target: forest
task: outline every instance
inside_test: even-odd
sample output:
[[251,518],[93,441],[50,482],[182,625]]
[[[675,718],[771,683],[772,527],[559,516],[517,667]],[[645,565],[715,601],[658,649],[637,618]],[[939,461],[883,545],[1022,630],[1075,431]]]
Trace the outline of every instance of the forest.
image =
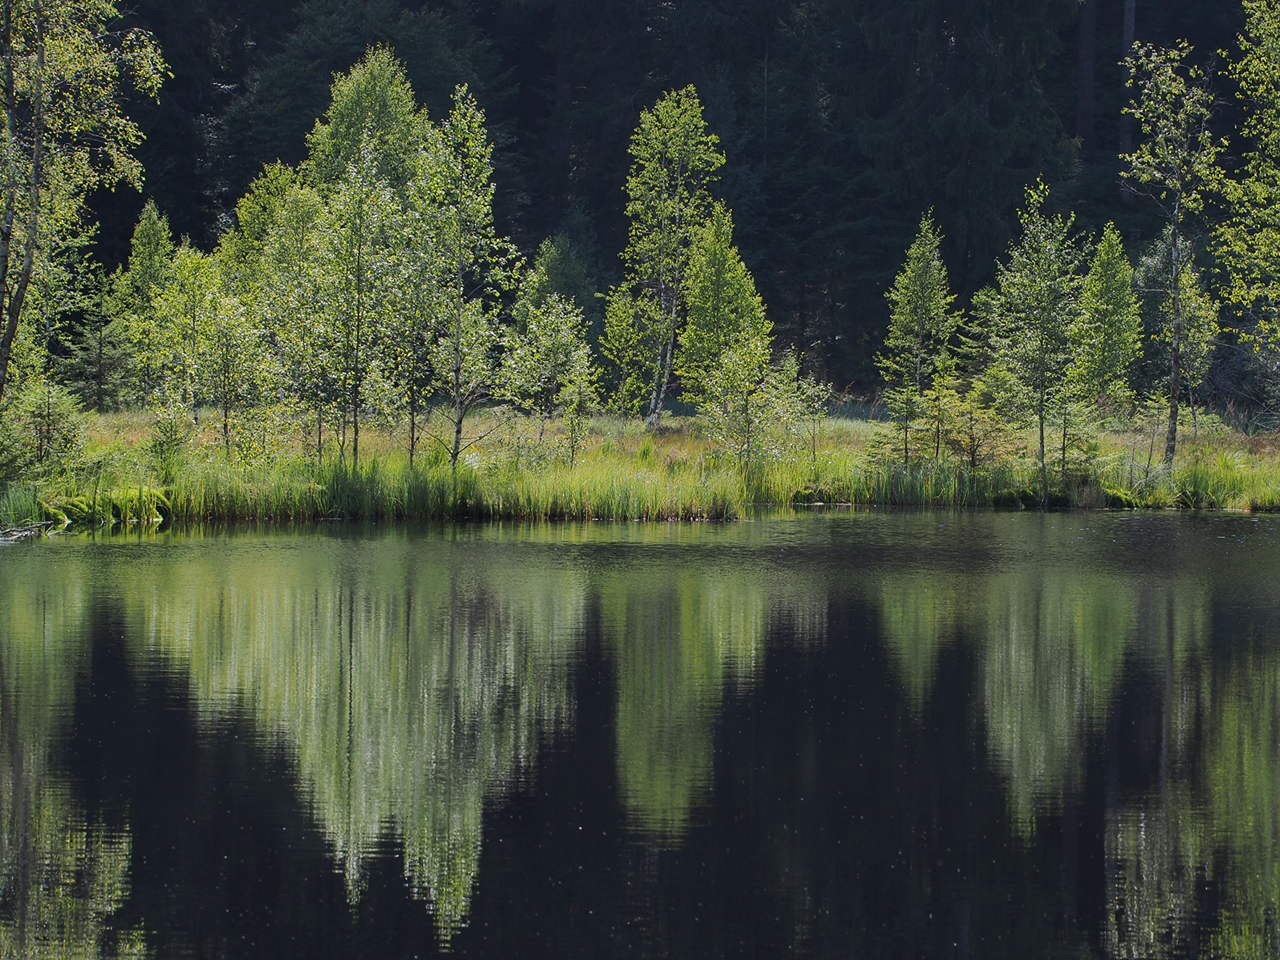
[[1039,0],[1035,3],[521,3],[137,3],[7,0],[3,12],[6,150],[0,255],[0,518],[11,522],[424,515],[727,518],[757,503],[910,503],[1273,508],[1280,504],[1280,458],[1275,458],[1277,193],[1280,177],[1280,3],[1212,4]]

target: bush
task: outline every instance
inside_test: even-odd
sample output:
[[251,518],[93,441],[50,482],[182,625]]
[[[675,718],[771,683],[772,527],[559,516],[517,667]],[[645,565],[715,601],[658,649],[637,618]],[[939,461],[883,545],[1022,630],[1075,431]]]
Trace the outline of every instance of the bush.
[[162,485],[169,486],[175,482],[195,431],[194,421],[189,410],[179,404],[163,409],[157,417],[147,444],[147,450],[153,473]]
[[82,452],[84,417],[78,401],[64,388],[48,380],[36,379],[29,382],[0,409],[0,479],[14,479],[18,477],[46,476],[66,471],[77,463]]

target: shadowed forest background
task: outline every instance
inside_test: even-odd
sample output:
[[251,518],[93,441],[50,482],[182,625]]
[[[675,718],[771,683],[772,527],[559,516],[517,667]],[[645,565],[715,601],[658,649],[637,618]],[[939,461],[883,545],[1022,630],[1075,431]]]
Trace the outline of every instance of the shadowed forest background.
[[[444,116],[455,84],[467,81],[484,107],[493,137],[498,227],[530,253],[545,236],[562,236],[581,261],[583,290],[604,291],[617,281],[626,229],[621,188],[628,168],[627,143],[637,115],[666,90],[694,83],[728,159],[720,194],[735,213],[738,245],[756,277],[782,344],[800,349],[809,367],[840,390],[871,393],[880,383],[872,361],[888,323],[884,297],[924,211],[932,206],[946,236],[943,252],[962,300],[991,280],[994,265],[1015,233],[1025,186],[1041,175],[1054,184],[1054,206],[1074,210],[1090,231],[1114,219],[1133,249],[1159,234],[1149,207],[1127,195],[1118,177],[1119,155],[1134,146],[1121,59],[1133,39],[1163,44],[1187,38],[1203,63],[1232,43],[1244,20],[1238,3],[1129,0],[739,0],[680,4],[616,0],[435,0],[192,0],[137,0],[127,5],[127,24],[152,30],[173,71],[156,101],[141,97],[127,107],[147,135],[137,154],[146,171],[145,189],[179,234],[206,250],[230,223],[235,203],[267,161],[299,162],[306,154],[306,135],[328,103],[332,73],[349,69],[370,44],[390,43],[431,116]],[[143,197],[130,189],[98,197],[99,258],[109,271],[126,259]],[[1222,351],[1204,391],[1218,403],[1257,403],[1256,388],[1236,375],[1230,351]],[[1224,90],[1215,120],[1226,131],[1234,121],[1232,98]],[[581,304],[598,323],[603,302],[591,298]]]

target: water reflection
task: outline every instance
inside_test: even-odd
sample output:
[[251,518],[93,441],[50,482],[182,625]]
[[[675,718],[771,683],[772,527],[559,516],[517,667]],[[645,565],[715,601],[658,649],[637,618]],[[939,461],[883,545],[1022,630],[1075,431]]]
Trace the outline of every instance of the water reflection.
[[214,713],[244,704],[263,727],[281,733],[296,754],[299,772],[341,866],[352,902],[361,898],[368,859],[390,833],[403,845],[404,874],[414,895],[430,902],[440,936],[447,941],[466,921],[480,858],[483,812],[529,774],[541,743],[572,722],[569,666],[580,634],[586,584],[581,572],[565,567],[533,570],[500,553],[477,555],[464,543],[415,543],[401,537],[349,543],[342,549],[291,549],[285,563],[276,551],[198,551],[128,589],[135,632],[189,666],[199,701]]
[[[101,682],[100,647],[118,642],[123,671],[154,673],[197,711],[201,738],[239,745],[229,766],[194,765],[254,781],[269,762],[305,801],[297,817],[313,818],[349,913],[332,955],[412,956],[428,949],[408,933],[385,950],[360,939],[405,921],[388,888],[390,869],[434,932],[434,948],[489,956],[525,946],[532,955],[848,955],[1280,957],[1280,618],[1273,587],[1280,563],[1273,527],[1240,520],[900,515],[775,521],[727,527],[480,527],[425,534],[235,536],[41,546],[0,563],[0,956],[137,956],[172,937],[138,888],[154,889],[155,863],[136,849],[137,801],[107,801],[71,759],[87,751],[73,718]],[[230,940],[191,955],[231,956]],[[97,695],[107,719],[126,707]],[[216,784],[184,786],[198,803]],[[530,893],[554,876],[554,897]]]
[[59,569],[59,576],[45,576],[44,565],[35,560],[27,569],[30,578],[0,577],[0,781],[0,956],[38,960],[76,960],[106,955],[128,958],[145,956],[141,931],[113,922],[129,892],[128,877],[131,837],[127,822],[111,827],[84,814],[53,756],[66,735],[76,686],[88,670],[82,635],[88,596],[84,571]]

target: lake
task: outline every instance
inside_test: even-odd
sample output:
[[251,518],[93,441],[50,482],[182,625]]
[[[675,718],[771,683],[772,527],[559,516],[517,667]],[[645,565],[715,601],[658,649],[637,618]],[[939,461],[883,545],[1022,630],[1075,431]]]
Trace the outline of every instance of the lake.
[[1280,957],[1280,520],[1239,516],[850,513],[771,518],[729,525],[515,525],[68,537],[0,548],[0,957],[308,958],[911,957]]

